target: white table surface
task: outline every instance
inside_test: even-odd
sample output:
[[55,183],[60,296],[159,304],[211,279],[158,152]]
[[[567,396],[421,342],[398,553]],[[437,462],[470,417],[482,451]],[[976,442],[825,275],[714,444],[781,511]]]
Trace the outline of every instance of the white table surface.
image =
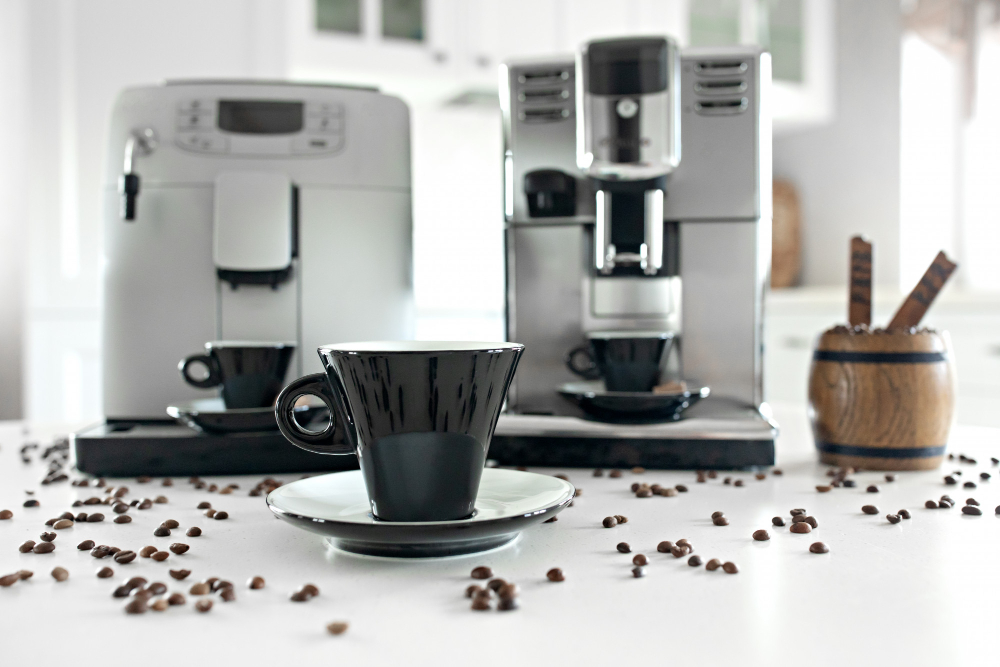
[[[547,470],[565,473],[584,492],[555,522],[531,528],[512,546],[486,554],[425,561],[375,559],[333,552],[320,539],[273,518],[261,498],[246,496],[259,477],[211,478],[217,483],[239,482],[241,489],[228,497],[195,490],[181,478],[170,488],[124,480],[134,496],[168,495],[170,503],[131,513],[135,521],[121,526],[107,521],[58,531],[56,552],[47,555],[19,554],[16,546],[45,530],[43,522],[96,491],[62,484],[40,487],[43,465],[20,462],[21,425],[0,425],[0,507],[14,510],[14,519],[0,522],[0,574],[30,568],[35,577],[0,590],[0,663],[49,665],[200,664],[481,665],[693,664],[698,665],[997,665],[996,630],[1000,625],[999,518],[994,515],[1000,478],[971,490],[942,484],[943,473],[962,468],[966,481],[991,468],[989,457],[1000,453],[1000,430],[957,427],[950,450],[978,457],[978,466],[948,462],[940,471],[898,474],[896,483],[883,483],[881,473],[857,474],[858,488],[818,494],[813,487],[827,479],[812,450],[803,409],[778,408],[775,413],[783,429],[777,456],[785,475],[760,481],[744,472],[745,487],[722,486],[722,477],[697,485],[692,472],[626,472],[621,479],[593,478],[590,470]],[[214,575],[237,583],[237,602],[216,604],[209,614],[196,613],[192,604],[130,617],[110,594],[119,583],[137,574],[186,593],[192,582]],[[463,595],[472,567],[484,564],[521,587],[521,609],[511,612],[473,612]],[[86,538],[127,549],[185,541],[191,552],[160,563],[144,558],[122,566],[75,549]],[[659,540],[691,539],[698,555],[737,562],[739,575],[710,572],[654,550]],[[771,527],[769,518],[802,506],[819,520],[819,529],[806,536]],[[982,502],[982,517],[963,516],[959,509],[926,511],[923,502],[947,492],[960,504],[970,495]],[[688,485],[690,493],[638,500],[628,489],[633,482]],[[631,556],[615,551],[620,540],[651,558],[645,579],[631,577]],[[307,581],[319,586],[322,595],[304,604],[288,601],[289,592]],[[232,514],[228,521],[211,521],[194,508],[203,499]],[[153,538],[152,529],[170,517],[182,523],[172,538]],[[328,636],[324,626],[334,620],[348,620],[351,628],[343,636]],[[629,516],[629,524],[604,530],[600,520],[611,513]],[[891,526],[883,515],[906,507],[913,519]],[[267,578],[265,590],[248,591],[243,583],[254,574]],[[194,574],[179,586],[166,570],[183,566]],[[561,566],[568,580],[557,584],[545,580],[547,569]],[[70,571],[70,580],[57,584],[48,573],[58,564]],[[42,508],[22,509],[26,490],[35,490]],[[772,532],[770,542],[754,543],[750,534],[760,527]],[[832,552],[818,556],[807,551],[811,542],[824,541]],[[713,527],[709,514],[723,510],[731,525]],[[105,564],[116,569],[113,579],[96,579],[94,572]],[[204,527],[202,538],[181,537],[190,524]],[[872,502],[882,510],[878,516],[863,515],[859,507]],[[864,492],[871,482],[880,483],[880,494]]]

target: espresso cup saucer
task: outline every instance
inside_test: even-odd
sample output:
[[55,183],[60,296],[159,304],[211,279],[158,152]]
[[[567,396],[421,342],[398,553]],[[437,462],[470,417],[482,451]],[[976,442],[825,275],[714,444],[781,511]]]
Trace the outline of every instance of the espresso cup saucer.
[[578,405],[590,416],[602,421],[641,422],[650,422],[679,420],[686,409],[708,395],[710,388],[690,383],[685,391],[674,393],[632,392],[619,392],[607,391],[603,380],[593,380],[566,383],[556,388],[560,394]]
[[312,477],[287,484],[271,492],[267,498],[267,505],[276,516],[298,527],[327,537],[330,544],[343,551],[362,555],[402,558],[420,558],[464,555],[494,549],[511,543],[524,529],[553,517],[570,504],[576,491],[573,485],[559,478],[533,473],[502,469],[486,468],[483,473],[473,516],[460,520],[424,522],[385,522],[372,516],[361,471],[349,471]]
[[[254,408],[227,409],[221,397],[215,397],[183,402],[178,402],[169,406],[166,411],[169,416],[195,430],[213,433],[237,433],[278,430],[274,406]],[[304,424],[319,416],[320,412],[329,415],[325,407],[304,406],[295,409],[297,421]]]

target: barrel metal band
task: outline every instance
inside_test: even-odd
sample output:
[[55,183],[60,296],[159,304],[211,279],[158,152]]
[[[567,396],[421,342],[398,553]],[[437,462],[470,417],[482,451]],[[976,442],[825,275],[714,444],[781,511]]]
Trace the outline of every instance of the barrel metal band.
[[947,354],[943,352],[864,352],[816,350],[812,358],[817,361],[830,361],[848,363],[936,363],[947,361]]
[[817,441],[817,448],[826,453],[850,456],[876,458],[906,459],[911,458],[929,458],[944,455],[946,445],[927,447],[903,448],[869,447],[863,446],[843,445]]

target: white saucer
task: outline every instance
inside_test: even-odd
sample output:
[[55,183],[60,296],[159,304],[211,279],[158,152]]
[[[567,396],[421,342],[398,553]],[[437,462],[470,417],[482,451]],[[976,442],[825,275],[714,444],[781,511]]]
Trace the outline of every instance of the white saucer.
[[381,522],[372,516],[361,471],[342,472],[313,477],[287,484],[271,492],[267,498],[268,507],[280,518],[303,529],[329,537],[333,545],[345,551],[369,555],[401,557],[436,557],[474,553],[499,547],[513,540],[525,528],[553,517],[572,501],[576,489],[572,484],[556,477],[512,470],[487,468],[483,472],[474,516],[463,520],[428,522]]

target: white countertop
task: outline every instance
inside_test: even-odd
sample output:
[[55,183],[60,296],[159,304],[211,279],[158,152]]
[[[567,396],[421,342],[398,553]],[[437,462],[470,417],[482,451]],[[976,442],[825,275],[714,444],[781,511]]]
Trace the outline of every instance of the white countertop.
[[[881,472],[854,475],[859,488],[816,493],[826,468],[816,463],[803,411],[778,406],[774,412],[783,429],[777,452],[784,475],[759,480],[743,472],[744,488],[722,485],[724,475],[699,485],[691,472],[627,472],[619,479],[591,477],[591,470],[562,470],[583,492],[556,522],[531,528],[512,546],[486,554],[418,562],[368,558],[332,552],[320,539],[273,518],[261,498],[246,496],[259,477],[205,479],[221,484],[235,482],[242,488],[228,497],[196,490],[181,478],[170,488],[124,480],[133,497],[167,495],[170,502],[145,511],[130,510],[135,521],[121,526],[108,521],[60,530],[52,555],[19,554],[16,546],[46,530],[43,523],[96,491],[63,483],[40,487],[45,465],[19,461],[20,425],[0,425],[0,508],[14,510],[14,519],[0,522],[0,575],[26,568],[35,571],[33,579],[0,589],[0,655],[2,664],[87,665],[263,664],[418,665],[686,664],[699,665],[963,665],[996,664],[995,630],[1000,624],[998,549],[1000,478],[972,490],[943,485],[942,474],[958,468],[977,481],[979,471],[1000,472],[988,459],[1000,453],[1000,429],[956,428],[950,451],[977,457],[977,466],[948,461],[940,471],[898,474],[895,483],[884,483]],[[236,583],[237,600],[197,614],[190,595],[186,606],[129,617],[111,590],[134,574],[185,592],[196,581],[214,575]],[[484,564],[522,588],[519,611],[473,612],[463,595],[472,567]],[[143,558],[124,566],[75,549],[87,538],[126,549],[184,541],[193,548],[162,563]],[[700,556],[737,562],[741,573],[708,572],[655,550],[657,542],[688,537]],[[820,523],[810,535],[799,535],[771,526],[770,517],[804,506]],[[687,485],[690,491],[674,497],[635,498],[628,488],[634,482]],[[322,595],[304,604],[288,601],[289,592],[308,581],[319,586]],[[951,510],[924,510],[923,501],[948,492],[959,504]],[[203,499],[232,515],[228,521],[211,521],[194,508]],[[634,580],[630,571],[634,552],[648,555],[647,577]],[[168,517],[182,524],[169,539],[152,537],[152,530]],[[982,503],[983,517],[963,516],[959,508],[970,495]],[[883,516],[905,506],[913,519],[891,526]],[[326,634],[326,623],[346,619],[351,627],[342,637]],[[630,522],[612,529],[601,528],[602,517],[624,513]],[[564,583],[548,583],[544,572],[557,565],[567,573]],[[183,566],[194,573],[179,586],[166,570]],[[268,580],[265,590],[249,591],[244,582],[255,574]],[[48,573],[58,564],[71,572],[68,582],[56,583]],[[35,490],[41,508],[22,508],[26,490]],[[832,550],[823,556],[807,552],[811,542],[824,541]],[[713,527],[709,514],[723,510],[731,525]],[[750,534],[760,527],[771,531],[771,541],[755,543]],[[116,570],[113,579],[97,579],[94,573],[105,564]],[[180,537],[190,524],[204,528],[202,538]],[[882,509],[878,516],[862,515],[860,506],[871,503]],[[617,553],[615,544],[629,541],[633,554]],[[870,482],[882,487],[878,495],[864,492]]]

